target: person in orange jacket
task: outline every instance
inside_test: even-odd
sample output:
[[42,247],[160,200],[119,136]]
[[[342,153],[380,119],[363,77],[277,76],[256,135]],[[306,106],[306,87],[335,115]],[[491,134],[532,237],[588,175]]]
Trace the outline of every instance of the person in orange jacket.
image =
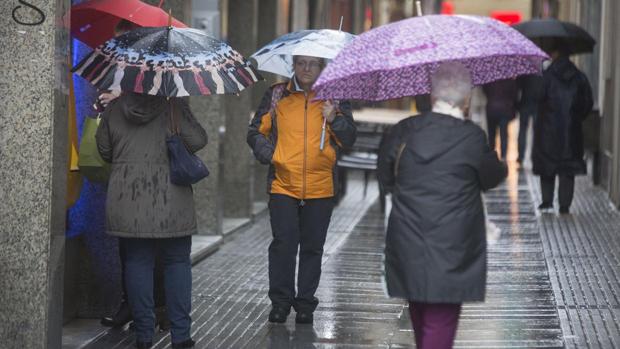
[[[269,297],[272,303],[269,322],[284,323],[292,306],[296,310],[296,323],[312,323],[314,311],[319,303],[315,295],[320,279],[323,248],[334,204],[337,155],[341,148],[353,146],[356,136],[356,128],[352,116],[350,103],[346,101],[335,102],[314,100],[315,94],[312,87],[325,65],[325,61],[321,58],[306,56],[293,56],[294,77],[288,82],[276,84],[267,91],[249,126],[247,141],[255,156],[261,163],[270,165],[268,178],[269,206],[273,239],[269,247]],[[299,264],[297,289],[295,293],[295,272],[298,246],[299,250]]]

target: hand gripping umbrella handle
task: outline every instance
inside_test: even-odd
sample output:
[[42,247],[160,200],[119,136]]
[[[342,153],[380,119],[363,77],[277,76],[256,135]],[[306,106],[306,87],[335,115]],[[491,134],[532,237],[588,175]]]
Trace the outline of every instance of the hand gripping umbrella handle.
[[[326,120],[328,120],[324,117],[324,118],[322,126],[320,144],[320,149],[321,151],[325,148],[324,147],[326,132]],[[334,104],[337,110],[338,110],[339,106],[339,101],[333,101]]]

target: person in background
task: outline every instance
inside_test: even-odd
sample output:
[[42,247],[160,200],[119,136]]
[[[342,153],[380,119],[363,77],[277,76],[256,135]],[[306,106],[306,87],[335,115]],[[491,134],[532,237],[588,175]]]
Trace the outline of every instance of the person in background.
[[[108,104],[113,100],[120,96],[120,90],[115,90],[113,91],[104,91],[99,94],[97,101],[98,107],[103,111]],[[125,33],[138,28],[136,24],[122,18],[116,26],[114,30],[114,36],[117,37]]]
[[484,85],[483,89],[487,99],[486,110],[487,127],[489,143],[491,149],[495,149],[496,139],[496,132],[499,127],[500,140],[501,158],[506,159],[508,143],[508,124],[516,115],[517,87],[516,80],[511,79],[500,80]]
[[[273,239],[269,247],[269,296],[272,306],[269,316],[269,322],[284,323],[292,306],[297,311],[295,322],[305,324],[313,322],[313,314],[319,302],[315,295],[320,279],[323,248],[334,204],[337,153],[341,147],[351,147],[356,139],[356,127],[353,121],[350,102],[315,101],[312,86],[325,66],[325,61],[321,58],[306,56],[293,56],[294,77],[288,82],[274,85],[266,92],[248,129],[247,141],[255,156],[261,163],[270,165],[268,190],[270,194],[269,207]],[[296,260],[299,247],[299,264],[296,293],[295,288]],[[322,149],[321,144],[323,124],[326,130]]]
[[[113,327],[117,328],[122,327],[132,320],[131,312],[128,301],[127,290],[124,276],[125,272],[126,250],[126,239],[119,238],[118,246],[121,270],[121,290],[122,288],[121,302],[113,316],[106,316],[101,319],[101,324],[108,327]],[[169,330],[170,324],[166,312],[165,303],[163,273],[164,274],[161,258],[156,257],[154,280],[154,298],[155,302],[157,323],[160,331],[165,331]],[[99,112],[104,112],[108,104],[120,96],[120,91],[116,90],[112,91],[105,91],[100,93],[95,104],[95,109]],[[116,37],[137,28],[135,24],[129,21],[122,19],[116,26],[114,32]]]
[[586,164],[584,160],[584,151],[582,122],[587,118],[593,107],[593,99],[591,87],[587,77],[569,60],[569,52],[559,40],[550,51],[552,63],[543,73],[543,79],[542,92],[537,116],[534,126],[534,143],[532,155],[534,174],[539,175],[541,183],[542,202],[538,208],[542,211],[553,209],[555,178],[559,177],[559,213],[564,214],[569,214],[574,192],[574,179],[576,175],[586,174]]
[[443,63],[433,75],[431,93],[432,111],[403,120],[393,127],[379,154],[378,163],[378,180],[392,195],[392,208],[387,227],[385,254],[385,277],[389,296],[408,300],[417,349],[452,349],[462,303],[484,301],[486,282],[486,249],[485,220],[481,192],[497,186],[507,175],[506,167],[489,146],[484,131],[467,118],[472,86],[470,71],[459,62]]
[[525,75],[517,78],[517,83],[520,93],[518,105],[519,115],[518,153],[518,157],[517,161],[520,165],[524,162],[527,149],[527,135],[530,119],[536,120],[538,105],[542,91],[543,82],[542,81],[542,76],[538,75]]
[[207,144],[207,134],[192,114],[186,101],[179,98],[170,99],[127,92],[111,102],[104,113],[96,135],[97,146],[101,157],[112,165],[106,200],[106,233],[124,239],[126,257],[124,277],[136,335],[136,347],[141,348],[151,348],[153,339],[155,324],[153,292],[153,278],[156,256],[159,252],[163,266],[166,304],[173,348],[192,348],[194,343],[190,336],[191,289],[192,285],[190,253],[191,247],[191,235],[196,234],[197,229],[192,187],[175,185],[170,182],[170,166],[166,141],[172,124],[178,125],[179,133],[189,152],[195,153]]

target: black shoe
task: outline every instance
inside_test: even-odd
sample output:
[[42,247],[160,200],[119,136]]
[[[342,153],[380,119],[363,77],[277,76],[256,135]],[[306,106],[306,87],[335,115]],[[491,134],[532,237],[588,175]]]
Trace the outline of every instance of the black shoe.
[[553,209],[553,205],[551,203],[547,203],[543,202],[538,206],[538,210],[544,213],[544,212],[548,212]]
[[136,341],[135,347],[139,349],[148,349],[152,347],[152,342],[144,342]]
[[562,214],[569,214],[570,212],[569,207],[567,206],[561,206],[559,210],[559,213]]
[[296,323],[301,324],[312,324],[313,322],[313,313],[311,312],[297,312],[295,320]]
[[113,317],[103,317],[102,319],[101,317],[100,323],[102,326],[109,327],[114,327]]
[[156,321],[157,326],[158,325],[160,333],[161,332],[166,332],[170,330],[171,325],[167,315],[166,307],[162,306],[155,309]]
[[290,312],[290,309],[288,310],[284,308],[273,306],[269,314],[269,322],[276,323],[282,323],[286,322],[286,320]]
[[172,348],[175,349],[190,348],[194,348],[195,344],[195,343],[191,338],[181,343],[172,343]]
[[113,317],[106,317],[102,318],[100,322],[104,326],[117,328],[122,327],[126,324],[132,320],[131,311],[128,302],[124,301],[120,305],[118,310]]

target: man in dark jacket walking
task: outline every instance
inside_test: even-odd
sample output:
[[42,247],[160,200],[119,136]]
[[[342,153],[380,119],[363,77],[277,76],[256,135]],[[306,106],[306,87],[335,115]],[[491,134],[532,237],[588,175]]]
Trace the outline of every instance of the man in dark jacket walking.
[[[335,167],[339,148],[352,146],[356,137],[356,128],[352,118],[350,103],[343,101],[337,104],[330,101],[315,101],[312,86],[318,77],[325,64],[324,59],[307,56],[294,56],[294,78],[287,83],[276,84],[267,91],[249,127],[247,141],[259,162],[270,165],[268,184],[270,196],[269,206],[273,239],[269,247],[269,297],[272,303],[269,321],[279,323],[285,322],[292,306],[296,309],[296,323],[312,323],[314,311],[319,303],[315,295],[320,279],[323,249],[334,203],[335,185]],[[299,246],[299,265],[297,289],[295,293],[295,273],[298,248]]]
[[385,275],[389,296],[408,300],[417,349],[443,349],[452,347],[462,302],[484,301],[486,281],[486,249],[485,220],[481,192],[496,186],[506,177],[507,169],[489,146],[484,131],[465,118],[471,94],[471,75],[461,63],[447,63],[440,66],[432,78],[432,111],[408,118],[395,125],[379,154],[378,173],[382,185],[393,194],[393,205],[387,229],[385,256]]
[[582,175],[586,173],[586,165],[583,158],[584,154],[582,123],[588,116],[593,107],[593,100],[591,88],[587,78],[570,60],[568,53],[556,48],[551,54],[553,61],[543,75],[543,90],[534,127],[534,142],[532,158],[533,162],[533,172],[541,177],[542,202],[538,209],[545,210],[552,209],[554,196],[555,176],[559,177],[559,191],[558,196],[561,214],[568,214],[573,197],[575,175]]

